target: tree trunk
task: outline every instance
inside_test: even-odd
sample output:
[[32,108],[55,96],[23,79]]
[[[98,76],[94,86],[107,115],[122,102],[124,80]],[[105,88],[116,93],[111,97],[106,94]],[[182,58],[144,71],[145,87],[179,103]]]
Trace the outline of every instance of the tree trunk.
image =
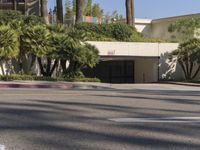
[[126,9],[126,16],[127,24],[132,26],[133,25],[134,25],[133,19],[134,15],[134,6],[133,2],[134,4],[133,0],[127,0],[125,1]]
[[187,81],[188,77],[187,72],[183,62],[182,61],[178,61],[184,73],[185,78]]
[[15,10],[16,12],[17,8],[17,0],[13,0],[13,10]]
[[194,64],[193,62],[190,62],[190,69],[189,73],[190,77],[192,77],[192,73]]
[[131,9],[132,21],[132,25],[135,26],[135,13],[134,4],[134,0],[131,0]]
[[57,60],[55,60],[53,66],[52,65],[52,59],[51,58],[47,58],[47,64],[46,65],[42,63],[42,59],[38,57],[38,62],[40,70],[40,72],[43,76],[47,77],[51,77],[54,71],[57,66],[59,61]]
[[192,77],[192,79],[195,79],[198,74],[200,71],[200,64],[196,71]]
[[41,0],[41,16],[44,20],[46,24],[49,24],[48,12],[48,8],[47,3],[48,5],[48,0]]
[[60,61],[56,60],[55,60],[53,65],[51,69],[49,74],[50,74],[51,77],[54,71],[58,65],[58,62]]
[[60,62],[63,72],[64,75],[67,71],[66,64],[67,60],[61,59]]
[[40,70],[40,73],[44,76],[45,76],[45,72],[43,67],[41,58],[38,57],[38,62]]
[[3,63],[0,58],[0,67],[3,75],[5,75],[5,71],[4,68]]
[[62,24],[63,22],[63,7],[62,0],[56,0],[57,6],[57,22]]
[[84,9],[85,0],[76,0],[76,24],[81,23],[82,22],[82,18]]

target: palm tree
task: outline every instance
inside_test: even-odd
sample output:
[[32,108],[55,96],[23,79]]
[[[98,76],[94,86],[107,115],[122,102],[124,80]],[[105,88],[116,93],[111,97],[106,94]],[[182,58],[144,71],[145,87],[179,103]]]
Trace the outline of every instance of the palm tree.
[[57,19],[59,23],[63,23],[63,7],[62,0],[56,0],[57,6]]
[[41,16],[44,20],[46,24],[49,24],[48,13],[48,7],[47,6],[48,0],[41,0]]
[[135,13],[134,4],[134,0],[131,0],[131,9],[132,19],[133,27],[135,24]]
[[85,0],[76,0],[76,24],[77,24],[82,22],[82,18],[84,10]]
[[8,26],[4,25],[1,25],[0,28],[0,64],[3,74],[5,74],[5,71],[3,67],[2,66],[2,62],[6,63],[8,68],[7,68],[10,72],[11,66],[9,62],[11,59],[16,57],[19,53],[19,41],[18,36],[16,32],[17,31],[15,31]]
[[127,0],[125,1],[126,9],[126,14],[127,24],[130,25],[134,25],[134,0]]

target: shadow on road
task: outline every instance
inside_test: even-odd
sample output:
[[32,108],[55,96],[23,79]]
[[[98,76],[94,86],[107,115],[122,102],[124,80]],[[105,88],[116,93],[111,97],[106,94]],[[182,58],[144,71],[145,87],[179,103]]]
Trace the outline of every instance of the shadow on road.
[[[123,149],[121,148],[129,149],[141,147],[149,149],[172,149],[170,148],[179,149],[200,149],[200,141],[196,140],[200,138],[199,124],[154,124],[149,123],[147,124],[118,124],[107,120],[101,113],[121,113],[125,116],[129,117],[133,116],[144,117],[157,117],[162,115],[157,112],[165,112],[166,114],[171,112],[186,113],[194,113],[199,114],[200,112],[162,109],[147,108],[143,108],[131,106],[123,106],[107,104],[102,103],[102,104],[90,102],[85,103],[83,102],[73,102],[73,100],[64,101],[37,99],[33,99],[18,103],[10,102],[0,102],[0,135],[9,134],[19,134],[22,141],[34,144],[45,150],[50,148],[62,150],[71,149],[69,150],[77,149],[82,150]],[[200,102],[187,99],[182,100],[178,99],[170,99],[154,98],[154,100],[165,101],[172,103],[178,103],[195,105],[199,105]],[[148,99],[147,97],[121,96],[121,98],[138,99]],[[104,95],[104,97],[116,97],[112,96]],[[151,91],[147,91],[148,95]],[[193,141],[189,141],[192,139],[196,139]]]

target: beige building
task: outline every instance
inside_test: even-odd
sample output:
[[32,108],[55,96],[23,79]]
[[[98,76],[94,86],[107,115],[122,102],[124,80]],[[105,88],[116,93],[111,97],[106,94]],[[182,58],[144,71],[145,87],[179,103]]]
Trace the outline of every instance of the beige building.
[[[89,42],[95,46],[100,50],[101,61],[97,67],[87,72],[86,70],[86,75],[93,77],[99,77],[103,82],[120,83],[137,83],[156,82],[160,80],[167,79],[180,80],[184,79],[184,75],[179,65],[171,63],[168,58],[168,54],[174,50],[178,48],[178,43],[147,43],[125,42]],[[168,32],[169,25],[175,22],[180,19],[191,17],[200,17],[200,14],[193,14],[189,15],[180,16],[157,19],[153,20],[149,19],[135,19],[135,26],[137,31],[143,33],[144,36],[154,38],[173,40],[174,34]],[[198,77],[200,77],[200,73]]]
[[189,14],[191,15],[186,15],[180,16],[170,17],[158,19],[153,19],[155,20],[149,19],[135,19],[135,26],[137,30],[138,31],[142,33],[147,37],[157,38],[162,39],[171,39],[173,40],[174,33],[172,33],[168,32],[168,28],[170,25],[178,20],[186,18],[191,18],[200,17],[200,14]]
[[171,64],[168,59],[168,54],[174,50],[177,49],[178,45],[177,43],[151,43],[129,42],[88,42],[93,45],[94,45],[99,49],[101,58],[101,62],[97,66],[95,69],[87,70],[86,75],[92,77],[96,77],[100,78],[103,82],[120,83],[139,83],[156,82],[161,79],[166,78],[170,75],[174,79],[183,79],[183,74],[179,66],[174,66],[174,68],[170,68]]

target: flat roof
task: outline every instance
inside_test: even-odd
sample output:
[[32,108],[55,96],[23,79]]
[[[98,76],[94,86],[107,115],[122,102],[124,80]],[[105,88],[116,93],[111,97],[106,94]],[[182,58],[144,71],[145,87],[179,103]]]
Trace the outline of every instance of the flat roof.
[[199,17],[200,19],[200,13],[195,13],[197,14],[191,14],[176,16],[162,18],[156,19],[148,19],[144,18],[146,19],[140,18],[135,18],[135,21],[136,25],[139,24],[149,24],[153,23],[166,22],[176,21],[177,19],[181,19],[185,18],[194,17],[194,18]]
[[163,21],[165,22],[172,21],[179,19],[187,18],[192,17],[200,17],[200,13],[195,13],[197,14],[191,14],[176,16],[169,17],[157,19],[152,20],[152,23],[164,22]]
[[135,18],[135,23],[138,24],[151,24],[152,20],[153,19],[147,19]]

